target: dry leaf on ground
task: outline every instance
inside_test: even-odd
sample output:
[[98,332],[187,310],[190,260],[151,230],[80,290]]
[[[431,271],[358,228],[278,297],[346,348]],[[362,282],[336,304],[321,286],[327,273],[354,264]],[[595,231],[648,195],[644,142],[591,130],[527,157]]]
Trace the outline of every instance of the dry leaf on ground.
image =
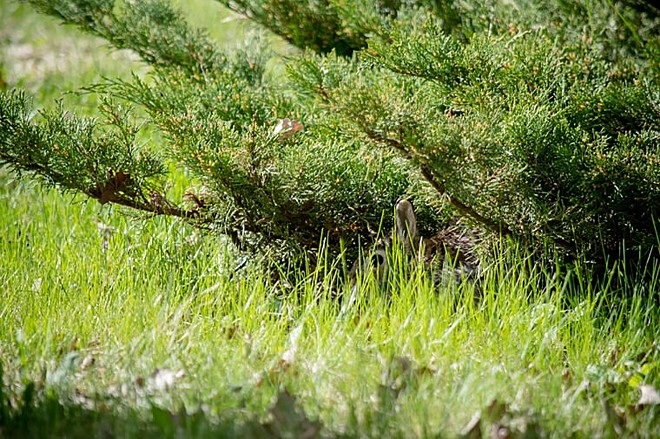
[[650,405],[656,405],[660,404],[660,394],[656,388],[650,385],[640,385],[639,388],[641,392],[641,395],[637,405],[641,406]]
[[178,379],[185,375],[184,370],[174,371],[167,369],[156,369],[151,375],[147,382],[148,386],[151,390],[158,390],[165,391],[170,389]]

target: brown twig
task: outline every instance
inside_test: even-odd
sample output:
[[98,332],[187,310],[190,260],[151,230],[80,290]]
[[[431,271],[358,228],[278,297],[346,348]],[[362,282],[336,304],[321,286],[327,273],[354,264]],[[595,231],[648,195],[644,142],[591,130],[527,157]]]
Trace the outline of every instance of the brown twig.
[[477,212],[472,208],[463,203],[459,200],[449,195],[446,190],[435,177],[427,163],[420,166],[422,175],[440,195],[447,197],[451,205],[464,215],[469,217],[491,230],[504,236],[512,236],[513,232],[507,227],[490,219],[485,217]]
[[169,203],[162,205],[155,205],[152,203],[146,203],[123,197],[117,194],[107,199],[102,200],[100,196],[92,190],[84,191],[84,193],[88,196],[95,199],[103,204],[108,203],[115,204],[156,215],[165,215],[174,216],[187,219],[191,219],[197,217],[200,213],[195,209],[187,210],[176,207]]
[[[522,237],[505,225],[485,217],[477,212],[476,210],[450,195],[442,184],[436,178],[428,164],[424,163],[420,165],[420,170],[423,176],[439,194],[448,198],[450,204],[458,210],[463,215],[471,218],[488,229],[503,236],[520,238]],[[413,160],[408,148],[401,142],[395,139],[385,137],[381,134],[367,128],[363,127],[368,137],[372,140],[389,146],[402,153],[407,160]],[[572,253],[576,251],[575,244],[558,237],[549,237],[557,245]]]

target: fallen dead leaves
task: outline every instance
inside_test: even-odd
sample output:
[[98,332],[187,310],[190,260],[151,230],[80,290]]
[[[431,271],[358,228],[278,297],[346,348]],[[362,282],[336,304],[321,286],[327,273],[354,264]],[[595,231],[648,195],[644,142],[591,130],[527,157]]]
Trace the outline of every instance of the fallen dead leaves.
[[178,380],[185,376],[185,372],[182,370],[175,371],[168,369],[162,369],[156,368],[148,379],[140,378],[136,379],[136,384],[138,384],[138,380],[142,387],[144,387],[152,391],[169,391],[175,384]]
[[255,374],[254,379],[254,383],[257,387],[261,387],[266,382],[277,384],[282,382],[286,373],[295,375],[296,371],[294,367],[296,360],[299,339],[304,325],[299,325],[290,332],[286,347],[286,348],[274,365],[263,372]]
[[[107,389],[106,397],[77,385],[88,373],[91,380],[104,370],[108,363],[96,340],[82,345],[75,337],[64,342],[59,353],[61,361],[46,377],[51,386],[73,384],[71,402],[88,410],[97,411],[112,410],[112,403],[125,404],[125,400],[135,398],[149,404],[152,409],[153,422],[164,423],[176,431],[185,431],[191,420],[201,417],[206,424],[217,422],[205,405],[189,413],[184,407],[177,411],[168,410],[174,392],[187,389],[192,375],[179,368],[156,368],[151,373],[131,378]],[[309,415],[300,402],[301,394],[295,394],[289,390],[299,377],[306,372],[303,325],[290,327],[286,342],[270,367],[265,368],[256,379],[232,390],[239,400],[249,397],[253,392],[270,393],[273,399],[262,410],[246,411],[232,407],[227,413],[241,413],[241,417],[234,420],[237,429],[250,437],[273,438],[314,438],[332,435],[333,431],[317,417]],[[632,368],[635,379],[631,381],[629,372],[618,377],[612,374],[612,364],[596,368],[579,383],[574,382],[575,377],[568,367],[562,371],[561,379],[563,392],[569,402],[577,398],[584,398],[596,401],[595,409],[601,413],[601,436],[634,436],[637,428],[658,410],[660,403],[660,393],[656,387],[648,382],[656,365],[644,357],[646,361]],[[495,399],[474,414],[461,430],[459,437],[471,439],[483,438],[498,439],[548,437],[552,429],[546,414],[528,406],[500,399]],[[443,376],[433,357],[426,367],[407,355],[379,356],[382,368],[380,380],[372,401],[373,415],[385,418],[397,413],[403,400],[409,396],[415,397],[420,385],[431,385]]]
[[636,405],[640,407],[647,406],[660,405],[660,392],[654,387],[650,385],[640,385],[639,388],[641,395],[639,400]]
[[434,375],[437,371],[431,367],[425,366],[417,366],[411,358],[404,356],[394,356],[388,361],[383,361],[383,370],[381,374],[381,380],[380,393],[381,399],[386,398],[390,398],[397,399],[402,392],[415,388],[420,378]]
[[[294,397],[288,391],[284,390],[278,393],[268,412],[266,419],[262,420],[254,416],[237,423],[236,430],[243,437],[267,439],[314,439],[322,437],[323,424],[319,421],[310,419]],[[187,437],[185,424],[196,418],[203,417],[207,421],[205,412],[199,411],[191,414],[182,409],[178,412],[165,409],[156,405],[151,405],[152,421],[166,431],[175,431],[179,433],[175,437]]]
[[279,137],[281,139],[288,139],[292,137],[295,133],[302,132],[304,128],[303,124],[297,120],[292,120],[288,118],[279,119],[278,123],[272,132],[273,136]]
[[[479,439],[483,438],[498,439],[523,438],[533,438],[549,436],[542,429],[538,418],[533,412],[519,409],[513,409],[510,405],[498,400],[492,400],[484,410],[476,412],[467,424],[462,429],[459,437],[466,439]],[[604,429],[607,435],[624,436],[634,436],[634,425],[633,421],[638,414],[649,407],[660,405],[660,393],[653,385],[640,385],[639,389],[640,397],[636,404],[624,408],[613,404],[605,398],[600,399],[605,422]]]

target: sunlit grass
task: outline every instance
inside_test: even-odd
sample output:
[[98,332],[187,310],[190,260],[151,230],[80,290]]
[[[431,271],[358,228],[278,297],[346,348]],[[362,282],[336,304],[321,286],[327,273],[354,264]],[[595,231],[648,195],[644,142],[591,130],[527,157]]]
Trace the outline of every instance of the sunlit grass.
[[[312,273],[298,273],[289,288],[282,289],[254,264],[236,272],[234,257],[223,242],[166,219],[135,220],[98,206],[22,183],[5,183],[0,202],[4,214],[0,227],[0,285],[5,293],[0,308],[0,330],[6,382],[16,391],[29,380],[69,401],[106,401],[136,409],[153,404],[176,411],[182,405],[193,413],[203,407],[210,421],[263,419],[280,389],[287,388],[311,417],[320,419],[329,432],[374,436],[387,435],[424,436],[438,431],[456,435],[476,412],[498,400],[521,422],[540,425],[543,432],[605,434],[610,425],[602,401],[623,407],[634,405],[638,396],[637,384],[658,382],[657,297],[637,295],[608,303],[606,291],[580,296],[565,283],[568,273],[544,273],[540,268],[525,266],[519,253],[504,257],[487,271],[481,300],[475,302],[471,284],[436,292],[424,276],[408,278],[410,270],[393,274],[399,287],[386,292],[375,284],[362,290],[353,304],[336,299],[330,283]],[[181,374],[165,388],[149,382],[158,369]],[[653,423],[652,412],[644,412],[640,422]],[[114,229],[105,233],[97,224]]]
[[[643,278],[617,264],[601,280],[594,280],[588,265],[546,267],[505,242],[488,261],[479,295],[472,284],[450,285],[437,292],[422,269],[401,263],[391,274],[389,288],[362,278],[354,302],[347,286],[341,286],[341,263],[322,260],[317,271],[289,273],[287,285],[279,283],[252,258],[244,268],[224,239],[201,233],[174,219],[133,217],[121,211],[41,187],[0,170],[0,363],[3,368],[0,404],[0,436],[6,433],[78,437],[101,436],[258,436],[279,410],[273,403],[285,388],[295,398],[305,421],[320,420],[325,436],[396,437],[456,436],[479,411],[483,435],[498,423],[531,435],[606,437],[622,433],[651,437],[660,429],[658,407],[635,408],[641,384],[660,386],[659,270],[652,260]],[[24,78],[8,75],[10,85],[35,89],[40,105],[50,106],[61,92],[94,82],[98,77],[127,74],[138,65],[116,65],[112,58],[67,65],[57,71],[33,71]],[[42,42],[97,53],[98,42],[32,14],[27,7],[3,3],[3,21],[21,27],[24,42],[43,32]],[[228,37],[221,9],[192,8],[191,17],[202,20],[219,39]],[[180,169],[171,190],[181,196],[188,183]],[[33,385],[33,411],[20,408]],[[91,100],[75,103],[94,115],[95,102]]]

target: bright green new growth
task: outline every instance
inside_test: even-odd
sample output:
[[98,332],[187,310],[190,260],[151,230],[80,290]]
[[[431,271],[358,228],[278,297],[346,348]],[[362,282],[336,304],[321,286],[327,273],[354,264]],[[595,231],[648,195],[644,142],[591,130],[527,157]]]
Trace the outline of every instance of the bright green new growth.
[[[580,254],[599,261],[618,254],[621,244],[647,251],[655,245],[653,222],[660,206],[657,11],[650,6],[590,2],[568,5],[563,2],[494,2],[486,7],[477,2],[280,2],[226,2],[229,7],[262,24],[296,46],[312,49],[285,59],[286,74],[266,67],[272,55],[259,41],[233,52],[219,47],[206,33],[190,26],[179,11],[162,1],[130,2],[124,1],[31,1],[37,9],[103,38],[116,48],[131,49],[152,67],[149,76],[123,80],[110,78],[87,89],[102,96],[107,128],[63,113],[45,113],[26,121],[31,110],[22,95],[7,91],[2,101],[0,161],[20,171],[31,171],[62,188],[80,191],[102,202],[113,202],[159,214],[175,215],[228,235],[241,249],[267,251],[280,258],[304,251],[313,256],[320,244],[336,256],[344,247],[354,254],[358,239],[370,241],[376,231],[391,229],[391,207],[402,194],[416,199],[419,212],[430,231],[440,229],[447,217],[446,204],[482,228],[513,237],[534,250],[547,240],[572,257]],[[186,200],[168,198],[163,189],[168,177],[156,156],[185,168],[192,180]],[[142,133],[127,120],[117,98],[140,108],[132,114],[161,135],[161,145],[143,148],[135,138]],[[298,120],[304,131],[280,134],[273,130],[281,120]],[[73,146],[61,150],[55,135],[36,135],[50,130],[69,137]],[[585,12],[588,22],[569,17]]]

